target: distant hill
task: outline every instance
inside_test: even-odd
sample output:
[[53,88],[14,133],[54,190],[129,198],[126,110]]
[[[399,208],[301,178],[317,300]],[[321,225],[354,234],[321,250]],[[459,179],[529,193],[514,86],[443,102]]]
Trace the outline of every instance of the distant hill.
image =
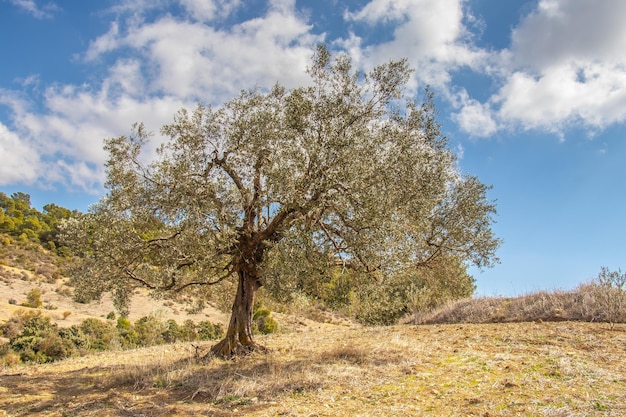
[[[82,322],[85,318],[106,318],[111,312],[116,313],[110,296],[104,296],[100,302],[93,302],[86,304],[73,301],[73,290],[62,272],[67,260],[52,250],[46,249],[39,244],[32,242],[24,242],[5,234],[0,234],[0,321],[6,321],[16,310],[28,308],[20,305],[26,302],[27,294],[34,289],[41,291],[42,311],[61,326],[66,327]],[[212,322],[226,324],[229,315],[209,305],[198,311],[191,311],[191,306],[168,300],[156,300],[150,297],[146,291],[137,290],[132,298],[131,311],[129,317],[131,321],[150,314],[159,314],[166,318],[171,318],[181,323],[188,318],[194,321],[208,320]]]

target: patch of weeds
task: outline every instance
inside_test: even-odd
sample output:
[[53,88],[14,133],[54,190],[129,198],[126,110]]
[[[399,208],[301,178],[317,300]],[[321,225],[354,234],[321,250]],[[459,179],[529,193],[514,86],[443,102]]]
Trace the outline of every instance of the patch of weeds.
[[228,404],[232,406],[245,406],[252,405],[254,401],[252,399],[235,395],[227,395],[217,399],[213,402],[215,405],[224,404]]
[[369,362],[368,351],[359,347],[351,346],[341,346],[335,348],[327,353],[324,357],[328,360],[349,363],[355,365],[361,365],[365,364]]
[[593,407],[595,410],[602,411],[609,411],[610,409],[610,407],[602,404],[603,403],[597,402],[596,401],[593,405]]
[[169,385],[167,379],[162,376],[156,376],[154,379],[153,383],[153,387],[156,388],[160,389],[167,388]]

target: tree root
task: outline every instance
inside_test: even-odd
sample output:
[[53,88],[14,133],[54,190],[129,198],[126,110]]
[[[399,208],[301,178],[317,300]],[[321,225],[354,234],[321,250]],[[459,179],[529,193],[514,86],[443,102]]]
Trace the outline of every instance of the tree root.
[[238,341],[232,343],[228,339],[224,339],[221,341],[209,349],[211,350],[201,359],[208,360],[215,358],[231,360],[237,357],[247,356],[253,353],[259,353],[266,354],[270,352],[270,349],[254,342],[248,345],[245,345]]

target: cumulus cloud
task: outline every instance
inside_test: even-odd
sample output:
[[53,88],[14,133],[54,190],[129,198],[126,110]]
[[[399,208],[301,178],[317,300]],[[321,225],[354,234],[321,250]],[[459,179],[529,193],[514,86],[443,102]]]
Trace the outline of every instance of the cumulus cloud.
[[504,86],[494,98],[500,105],[499,116],[503,121],[517,123],[529,128],[561,129],[572,123],[581,123],[590,127],[603,128],[611,124],[626,121],[626,69],[604,63],[582,62],[572,62],[552,66],[543,70],[540,76],[533,76],[525,72],[517,71],[510,76]]
[[[218,103],[222,102],[241,90],[256,85],[267,86],[279,81],[288,86],[300,85],[305,79],[304,70],[311,56],[313,47],[322,40],[321,36],[310,34],[310,26],[296,13],[294,1],[273,0],[266,14],[222,29],[198,22],[181,20],[167,15],[153,22],[130,20],[122,34],[119,24],[114,23],[108,32],[93,42],[84,56],[89,60],[94,60],[106,54],[128,47],[136,55],[140,55],[146,67],[152,69],[146,75],[149,79],[150,92]],[[185,2],[190,5],[196,2]]]
[[466,93],[461,95],[462,102],[461,110],[452,116],[461,129],[476,137],[488,137],[494,134],[498,129],[497,123],[494,119],[492,110],[488,104],[484,104],[474,99],[469,98]]
[[31,183],[40,173],[35,170],[39,162],[37,156],[20,138],[17,134],[13,132],[4,124],[0,123],[0,154],[4,155],[2,163],[0,166],[0,185],[8,185],[16,183]]
[[113,82],[114,78],[109,78],[99,91],[92,91],[85,87],[67,86],[56,88],[49,88],[45,93],[44,103],[47,110],[45,116],[25,109],[16,113],[14,117],[14,125],[22,134],[21,143],[27,143],[30,150],[46,163],[46,179],[61,183],[65,178],[68,185],[90,191],[103,182],[103,164],[107,156],[102,147],[104,139],[129,133],[133,123],[140,121],[145,123],[148,129],[156,130],[180,108],[192,105],[172,96],[155,97],[145,100],[120,91],[124,91],[124,86]]
[[[502,87],[484,105],[492,109],[492,119],[497,120],[499,128],[520,127],[526,129],[539,129],[559,133],[572,126],[582,126],[591,129],[600,129],[626,120],[626,54],[626,28],[623,24],[623,19],[626,14],[626,2],[619,0],[605,0],[598,2],[582,0],[541,0],[533,11],[522,19],[513,31],[511,48],[498,55],[505,58],[499,62],[498,72]],[[471,114],[477,103],[469,103],[469,108],[463,108],[459,114]],[[471,129],[471,125],[464,123],[464,127]],[[459,116],[459,120],[467,119]]]
[[512,36],[512,50],[517,65],[531,68],[539,71],[573,61],[588,62],[600,61],[609,64],[623,64],[626,47],[626,28],[623,23],[626,15],[626,2],[619,0],[590,1],[586,0],[541,0],[534,11],[524,18],[514,30]]
[[89,47],[85,54],[85,59],[88,61],[93,61],[102,55],[119,47],[122,43],[119,32],[119,23],[115,21],[111,23],[111,24],[108,32],[98,37],[90,43]]
[[475,67],[487,57],[487,53],[473,46],[469,39],[469,32],[463,22],[467,12],[464,8],[464,0],[441,0],[437,1],[423,0],[372,0],[359,11],[346,13],[347,18],[374,26],[394,23],[393,36],[389,41],[364,47],[363,53],[369,61],[371,66],[384,62],[391,58],[395,59],[408,57],[412,66],[416,69],[415,75],[417,83],[428,84],[445,90],[451,79],[451,72],[462,66]]
[[[332,38],[312,26],[311,17],[299,11],[294,0],[269,0],[260,14],[242,19],[245,2],[220,0],[126,0],[110,8],[111,23],[106,31],[92,40],[82,55],[81,65],[94,67],[105,76],[89,78],[85,83],[44,85],[36,75],[25,79],[21,88],[37,90],[30,102],[4,89],[0,102],[10,109],[10,120],[0,124],[0,150],[16,157],[0,168],[0,183],[44,181],[63,182],[77,188],[92,189],[102,183],[104,155],[101,139],[127,133],[134,122],[144,121],[148,129],[157,130],[181,107],[192,107],[199,101],[218,106],[242,90],[255,86],[268,87],[278,81],[290,88],[309,82],[304,71],[317,44],[324,41],[353,57],[356,65],[366,70],[391,59],[407,57],[416,71],[409,89],[429,84],[456,109],[452,117],[461,130],[477,137],[490,137],[502,129],[515,128],[539,129],[558,132],[573,125],[598,129],[626,121],[626,27],[621,22],[626,14],[626,3],[621,0],[538,0],[535,8],[522,18],[511,33],[511,45],[499,51],[478,48],[470,23],[472,18],[467,0],[374,0],[342,14],[349,34]],[[487,80],[490,95],[480,100],[454,84],[456,72],[471,70]],[[11,0],[15,4],[34,14],[45,9],[30,0]],[[385,32],[385,41],[377,41],[367,36],[370,31]]]
[[[61,84],[48,86],[42,94],[40,103],[25,103],[18,100],[2,101],[12,109],[12,126],[3,126],[3,146],[27,149],[32,157],[19,159],[29,174],[23,176],[24,181],[62,182],[71,187],[92,190],[103,182],[103,165],[106,155],[102,148],[102,139],[128,133],[132,124],[138,121],[144,122],[148,129],[157,132],[161,125],[171,120],[173,114],[182,107],[193,107],[198,101],[218,105],[244,89],[259,86],[268,87],[279,81],[289,87],[299,85],[307,78],[304,70],[321,36],[310,34],[310,26],[297,14],[293,0],[272,0],[264,15],[222,28],[218,28],[200,21],[231,12],[236,3],[221,1],[212,2],[216,10],[202,9],[204,2],[187,0],[181,3],[194,19],[184,20],[166,13],[152,22],[139,16],[154,5],[137,0],[115,11],[122,14],[110,26],[108,31],[91,42],[83,56],[87,64],[108,66],[107,75],[96,84]],[[0,181],[14,182],[15,177],[1,171]]]

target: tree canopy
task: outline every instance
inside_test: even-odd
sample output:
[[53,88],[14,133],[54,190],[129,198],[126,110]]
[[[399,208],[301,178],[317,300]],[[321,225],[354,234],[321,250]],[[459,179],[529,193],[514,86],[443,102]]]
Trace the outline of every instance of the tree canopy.
[[105,291],[115,292],[118,305],[124,307],[134,286],[142,285],[156,292],[191,291],[234,278],[238,285],[226,338],[212,349],[216,355],[229,356],[257,348],[250,330],[254,293],[271,277],[275,280],[287,279],[291,267],[325,270],[339,267],[378,279],[427,268],[446,258],[464,265],[491,266],[499,241],[491,231],[495,206],[487,197],[488,188],[473,176],[462,176],[439,128],[430,92],[421,103],[407,98],[403,90],[411,72],[406,60],[388,62],[365,74],[355,70],[346,55],[333,56],[325,47],[319,47],[308,70],[312,84],[288,91],[278,83],[269,91],[258,89],[245,91],[218,109],[200,104],[193,112],[182,108],[160,132],[167,139],[152,158],[144,152],[151,135],[142,124],[136,124],[131,135],[106,140],[108,194],[83,217],[65,223],[65,238],[84,259],[74,275],[80,292],[95,297]]
[[58,236],[58,225],[62,221],[78,214],[78,211],[72,211],[54,204],[46,204],[41,212],[31,206],[31,200],[30,195],[22,192],[16,192],[8,196],[4,193],[0,192],[0,232],[17,237],[24,241],[28,241],[39,242],[51,249],[59,248]]

